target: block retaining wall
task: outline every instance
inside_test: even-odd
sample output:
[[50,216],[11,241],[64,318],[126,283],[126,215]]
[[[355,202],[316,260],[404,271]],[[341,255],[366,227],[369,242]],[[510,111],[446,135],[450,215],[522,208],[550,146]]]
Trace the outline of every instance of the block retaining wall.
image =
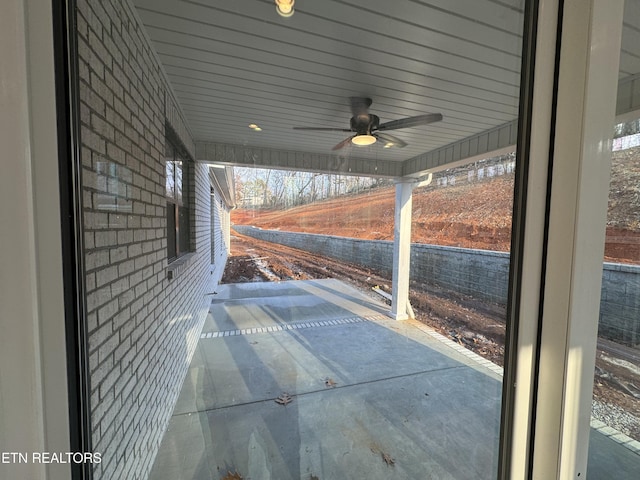
[[[412,244],[410,278],[415,281],[432,284],[486,301],[505,305],[507,301],[507,289],[509,269],[509,253],[421,244]],[[393,251],[393,241],[368,240],[294,232],[265,230],[254,227],[235,225],[234,229],[242,234],[312,252],[350,263],[364,265],[390,277],[392,273]],[[599,332],[600,336],[631,345],[640,344],[640,266],[609,263],[604,263]]]

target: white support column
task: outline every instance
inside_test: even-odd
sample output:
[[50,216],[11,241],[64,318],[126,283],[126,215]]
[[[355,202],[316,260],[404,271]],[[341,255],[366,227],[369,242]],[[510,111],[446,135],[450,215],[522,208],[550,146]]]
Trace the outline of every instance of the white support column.
[[231,255],[231,245],[230,224],[231,226],[230,217],[231,211],[227,205],[222,209],[224,222],[223,226],[223,230],[225,239],[226,251],[227,255]]
[[405,320],[409,318],[407,313],[409,305],[409,285],[411,230],[412,196],[415,181],[399,181],[396,186],[394,225],[394,242],[391,315],[395,320]]

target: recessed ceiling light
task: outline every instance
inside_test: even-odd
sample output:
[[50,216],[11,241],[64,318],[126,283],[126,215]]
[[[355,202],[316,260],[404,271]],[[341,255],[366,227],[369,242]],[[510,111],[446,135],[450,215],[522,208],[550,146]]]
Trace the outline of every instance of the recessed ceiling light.
[[295,0],[275,0],[276,6],[276,10],[279,15],[283,17],[291,17],[294,13],[294,6]]
[[255,124],[251,124],[247,126],[250,127],[248,128],[255,129],[259,127]]
[[256,127],[252,130],[257,131],[261,131],[263,130],[259,127]]
[[383,148],[390,148],[394,146],[394,143],[391,142],[387,142],[384,146]]

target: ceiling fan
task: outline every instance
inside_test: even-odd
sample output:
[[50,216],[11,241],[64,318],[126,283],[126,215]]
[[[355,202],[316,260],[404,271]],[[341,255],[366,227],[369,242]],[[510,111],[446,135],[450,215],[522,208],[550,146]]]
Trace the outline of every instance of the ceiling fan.
[[350,136],[333,147],[332,150],[338,150],[350,143],[360,146],[370,145],[374,143],[379,139],[385,142],[385,148],[394,147],[402,148],[408,144],[404,141],[385,132],[391,130],[413,127],[428,124],[442,120],[442,115],[438,113],[434,114],[427,114],[399,119],[380,124],[378,116],[368,113],[369,108],[372,103],[372,99],[363,97],[350,97],[351,109],[353,115],[350,121],[350,128],[346,129],[334,128],[310,127],[292,127],[296,130],[325,131],[355,132],[355,135]]

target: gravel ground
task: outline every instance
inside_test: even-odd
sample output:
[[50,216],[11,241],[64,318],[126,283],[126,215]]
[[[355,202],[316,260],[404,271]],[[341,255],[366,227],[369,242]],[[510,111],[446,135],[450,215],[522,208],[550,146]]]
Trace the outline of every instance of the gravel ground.
[[592,405],[592,416],[601,421],[610,427],[636,440],[640,439],[640,418],[630,413],[616,405],[593,400]]

